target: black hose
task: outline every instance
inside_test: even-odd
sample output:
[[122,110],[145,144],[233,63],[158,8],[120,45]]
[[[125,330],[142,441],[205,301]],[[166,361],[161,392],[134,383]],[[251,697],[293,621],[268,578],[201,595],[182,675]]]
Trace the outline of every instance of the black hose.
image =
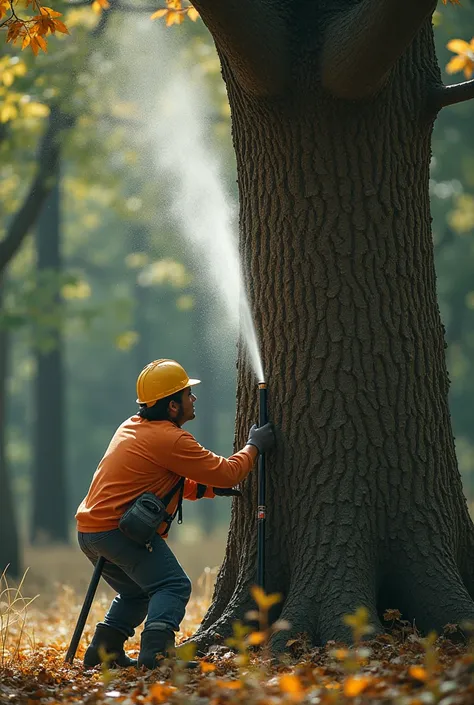
[[[266,511],[266,480],[265,453],[259,454],[258,467],[257,530],[257,584],[265,591],[265,533]],[[268,422],[267,399],[267,390],[266,383],[259,383],[259,426],[263,426]]]

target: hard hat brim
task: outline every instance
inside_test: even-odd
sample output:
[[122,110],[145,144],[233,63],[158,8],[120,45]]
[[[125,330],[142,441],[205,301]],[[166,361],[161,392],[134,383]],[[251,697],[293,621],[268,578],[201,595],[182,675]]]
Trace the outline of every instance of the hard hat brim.
[[[195,379],[188,379],[187,383],[184,386],[169,392],[160,398],[166,398],[166,397],[183,390],[189,387],[194,386],[201,383],[201,380]],[[146,401],[142,401],[137,398],[136,403],[141,405],[142,404],[152,405],[160,400],[158,399]]]

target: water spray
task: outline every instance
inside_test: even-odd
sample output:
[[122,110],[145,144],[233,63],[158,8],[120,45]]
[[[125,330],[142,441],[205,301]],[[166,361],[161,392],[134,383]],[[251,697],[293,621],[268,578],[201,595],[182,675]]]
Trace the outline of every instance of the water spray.
[[[265,533],[266,511],[266,482],[265,453],[260,453],[258,463],[258,486],[257,509],[257,585],[265,591]],[[259,426],[265,425],[268,421],[267,398],[267,386],[265,382],[258,383],[259,395]]]

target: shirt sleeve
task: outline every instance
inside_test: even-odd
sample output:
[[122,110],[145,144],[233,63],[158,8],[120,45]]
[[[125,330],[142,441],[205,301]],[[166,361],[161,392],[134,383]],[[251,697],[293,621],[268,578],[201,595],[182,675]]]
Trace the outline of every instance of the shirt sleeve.
[[211,486],[210,486],[195,482],[194,480],[186,479],[184,487],[184,493],[183,495],[185,499],[194,501],[195,500],[203,498],[213,498],[216,496]]
[[173,472],[199,483],[221,488],[230,488],[242,481],[248,475],[254,464],[254,458],[248,450],[243,449],[228,458],[217,455],[201,446],[192,435],[184,431],[181,436],[176,440],[168,462],[168,468]]

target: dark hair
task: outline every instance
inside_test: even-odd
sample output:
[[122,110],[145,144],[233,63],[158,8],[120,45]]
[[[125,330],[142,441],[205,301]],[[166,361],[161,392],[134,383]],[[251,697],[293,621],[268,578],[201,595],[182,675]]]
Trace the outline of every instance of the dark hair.
[[140,404],[138,415],[142,418],[151,421],[171,420],[169,417],[168,406],[171,401],[174,401],[180,405],[182,404],[182,398],[184,390],[180,390],[174,394],[166,397],[157,401],[153,406],[149,407],[145,404]]

